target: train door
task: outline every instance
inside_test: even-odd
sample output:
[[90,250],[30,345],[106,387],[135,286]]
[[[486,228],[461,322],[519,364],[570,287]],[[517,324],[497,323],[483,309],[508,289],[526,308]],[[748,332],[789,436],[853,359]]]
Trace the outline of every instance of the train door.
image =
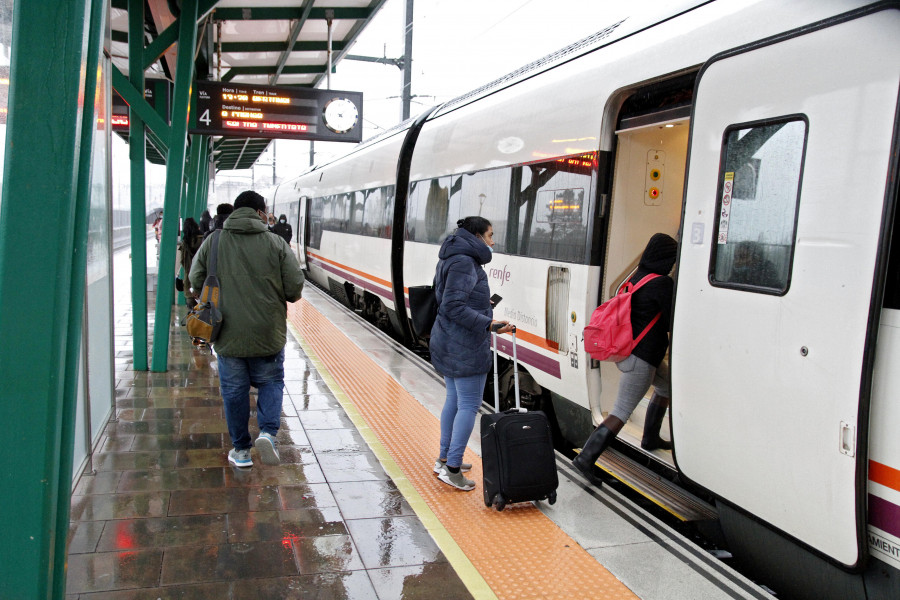
[[[616,134],[616,154],[609,220],[606,255],[600,298],[601,303],[613,296],[618,288],[633,272],[650,237],[659,231],[677,238],[682,209],[682,202],[689,123],[687,118],[690,108],[687,104],[681,107],[635,118],[619,118]],[[599,394],[590,394],[593,421],[598,424],[612,409],[616,399],[620,374],[614,363],[602,362],[599,366]],[[640,445],[646,401],[636,408],[619,437],[636,447]],[[666,423],[662,429],[664,438],[668,436],[668,427]]]
[[307,223],[308,197],[302,195],[299,199],[297,218],[295,224],[297,251],[297,255],[300,266],[303,270],[308,270],[306,255]]
[[684,476],[847,568],[860,565],[864,551],[867,405],[873,343],[879,312],[873,293],[898,101],[900,70],[900,11],[885,10],[780,36],[713,57],[699,74],[694,100],[672,338],[673,430],[677,465]]

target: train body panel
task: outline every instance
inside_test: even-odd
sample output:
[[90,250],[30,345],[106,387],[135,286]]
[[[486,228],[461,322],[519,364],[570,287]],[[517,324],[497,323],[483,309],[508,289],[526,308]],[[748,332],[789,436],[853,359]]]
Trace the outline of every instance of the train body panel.
[[[619,373],[613,364],[590,361],[580,335],[593,310],[627,278],[651,234],[661,230],[680,239],[672,349],[673,391],[671,415],[676,454],[657,451],[652,457],[722,501],[732,535],[776,535],[794,552],[812,557],[804,575],[811,598],[828,587],[828,577],[860,577],[840,570],[881,569],[889,584],[869,584],[869,598],[888,599],[900,585],[900,401],[890,394],[900,383],[900,263],[900,244],[888,244],[896,224],[897,126],[900,13],[895,6],[840,2],[708,2],[651,26],[630,19],[536,67],[438,108],[425,120],[417,139],[406,137],[408,124],[300,177],[278,203],[305,199],[308,236],[304,249],[311,278],[402,336],[408,304],[397,289],[432,283],[440,243],[465,215],[483,215],[494,224],[495,254],[485,267],[492,292],[504,297],[494,315],[519,327],[519,361],[538,386],[568,410],[558,412],[560,429],[575,444],[613,408]],[[797,199],[772,208],[757,200],[754,210],[729,220],[720,207],[726,182],[747,208],[755,197]],[[619,438],[639,452],[645,400],[625,426]],[[757,281],[721,286],[712,283],[739,271],[754,256]],[[394,206],[398,166],[410,169],[406,204]],[[742,158],[733,171],[724,171],[729,151]],[[746,224],[752,222],[762,237],[743,239]],[[402,251],[391,226],[404,222]],[[792,149],[773,149],[768,140],[783,138]],[[766,551],[749,543],[740,549],[753,554]],[[877,308],[882,288],[890,299]],[[734,528],[735,518],[752,526]]]

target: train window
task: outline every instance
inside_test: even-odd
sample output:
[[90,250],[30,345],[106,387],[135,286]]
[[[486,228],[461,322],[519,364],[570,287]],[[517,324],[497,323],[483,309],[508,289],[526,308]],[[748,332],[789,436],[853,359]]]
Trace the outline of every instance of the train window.
[[311,200],[309,208],[309,236],[308,245],[315,249],[321,248],[321,242],[323,227],[324,199],[320,197]]
[[456,220],[469,216],[482,216],[492,223],[493,230],[493,240],[498,251],[505,250],[510,182],[510,169],[506,168],[491,170],[465,175],[461,177],[459,210]]
[[784,119],[751,126],[744,125],[729,127],[724,135],[717,206],[716,240],[710,266],[710,282],[716,286],[738,288],[762,293],[785,294],[788,288],[795,240],[797,207],[808,123],[802,119]]

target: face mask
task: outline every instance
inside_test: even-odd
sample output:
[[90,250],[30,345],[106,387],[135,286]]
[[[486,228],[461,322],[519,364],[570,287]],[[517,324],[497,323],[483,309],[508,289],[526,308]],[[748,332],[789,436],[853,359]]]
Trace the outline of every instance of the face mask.
[[286,223],[286,219],[281,219],[280,222],[281,223],[283,224]]
[[483,236],[482,238],[483,240],[487,246],[491,253],[493,253],[493,249],[492,247]]

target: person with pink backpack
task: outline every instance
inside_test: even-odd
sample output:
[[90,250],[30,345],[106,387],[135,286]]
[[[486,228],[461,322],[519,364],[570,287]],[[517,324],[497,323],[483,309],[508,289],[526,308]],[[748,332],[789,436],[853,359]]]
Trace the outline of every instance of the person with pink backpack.
[[603,483],[593,475],[592,467],[599,456],[613,441],[652,384],[655,388],[645,418],[642,446],[645,450],[670,449],[672,444],[661,439],[659,432],[671,396],[667,361],[665,355],[668,347],[674,283],[669,274],[675,264],[678,242],[668,235],[659,232],[651,237],[642,255],[638,268],[629,280],[632,291],[630,313],[632,336],[637,342],[630,354],[615,363],[621,374],[617,398],[613,409],[586,441],[580,454],[573,459],[573,465],[597,486]]

